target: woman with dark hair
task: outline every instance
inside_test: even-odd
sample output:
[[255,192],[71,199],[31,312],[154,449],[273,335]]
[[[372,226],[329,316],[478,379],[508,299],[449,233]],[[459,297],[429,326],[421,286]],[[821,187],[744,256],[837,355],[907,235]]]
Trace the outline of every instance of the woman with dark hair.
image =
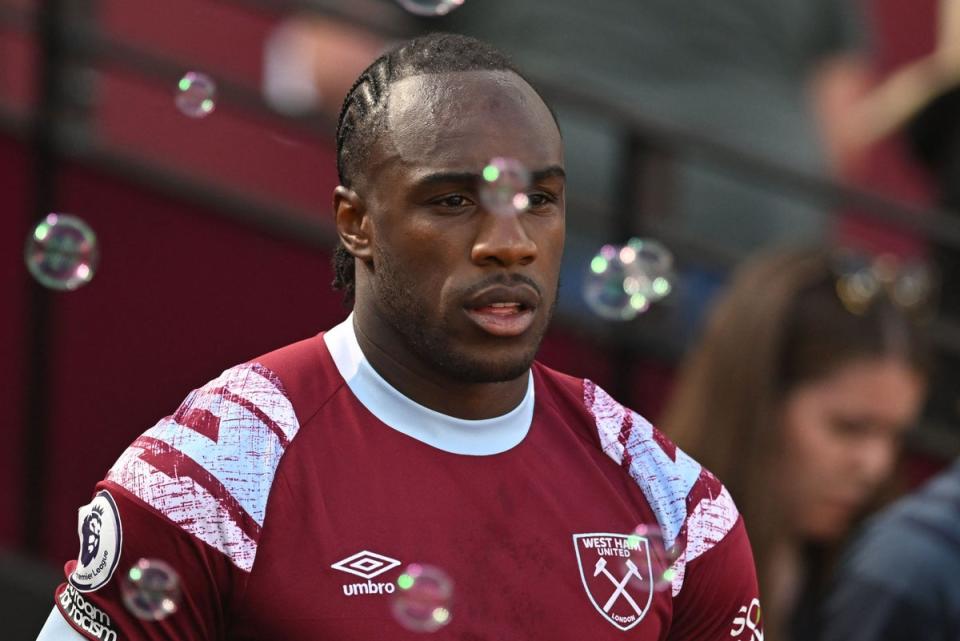
[[704,336],[682,368],[676,390],[661,425],[682,449],[713,471],[729,489],[743,516],[754,548],[762,594],[767,639],[800,641],[815,636],[815,607],[825,561],[839,545],[857,518],[869,509],[893,471],[901,437],[918,416],[926,390],[927,353],[921,333],[892,293],[895,279],[889,263],[878,276],[875,289],[859,287],[860,298],[851,296],[850,283],[834,276],[832,257],[824,251],[800,249],[762,255],[746,263],[735,275],[728,291],[716,302]]

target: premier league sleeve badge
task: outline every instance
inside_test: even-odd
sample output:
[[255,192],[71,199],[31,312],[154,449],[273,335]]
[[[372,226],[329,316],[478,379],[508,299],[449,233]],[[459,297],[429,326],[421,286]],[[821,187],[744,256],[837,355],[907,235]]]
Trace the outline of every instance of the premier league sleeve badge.
[[78,534],[80,541],[80,549],[76,568],[68,579],[70,584],[80,592],[92,592],[104,586],[111,578],[118,564],[121,552],[122,538],[122,528],[118,509],[112,496],[107,490],[100,490],[90,503],[80,509],[78,513]]

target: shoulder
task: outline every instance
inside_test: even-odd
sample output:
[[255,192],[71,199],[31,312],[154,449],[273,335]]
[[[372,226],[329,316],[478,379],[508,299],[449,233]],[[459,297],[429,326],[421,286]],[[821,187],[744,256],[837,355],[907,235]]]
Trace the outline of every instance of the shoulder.
[[536,360],[533,366],[535,381],[545,389],[551,397],[559,396],[574,399],[579,407],[583,396],[583,386],[588,380],[572,376],[553,369]]
[[938,477],[920,491],[899,501],[867,522],[862,533],[849,548],[846,560],[845,574],[861,577],[899,591],[913,591],[919,582],[928,588],[936,589],[938,584],[956,585],[960,574],[960,513],[955,509],[960,503],[960,464],[956,464],[952,469]]
[[300,425],[293,405],[278,375],[257,361],[230,368],[205,385],[191,392],[173,414],[161,420],[135,440],[109,471],[106,482],[121,488],[188,533],[226,554],[234,565],[248,572],[252,566],[267,508],[267,501],[280,459],[296,436]]
[[960,499],[960,466],[955,465],[952,471],[940,477],[917,493],[900,501],[871,519],[861,534],[848,548],[824,606],[824,639],[892,639],[953,638],[948,629],[955,629],[960,622],[960,516],[955,507]]
[[593,420],[603,452],[623,468],[640,488],[657,518],[665,543],[684,550],[677,562],[673,591],[676,596],[682,588],[686,566],[695,561],[715,547],[733,532],[739,520],[739,514],[729,492],[712,474],[679,448],[642,416],[614,400],[606,391],[588,380],[583,380],[583,403]]
[[310,417],[333,395],[346,384],[334,361],[329,344],[332,337],[342,334],[342,325],[307,339],[288,345],[256,358],[248,364],[260,367],[269,371],[278,383],[284,395],[294,407],[295,412],[301,424],[305,424]]

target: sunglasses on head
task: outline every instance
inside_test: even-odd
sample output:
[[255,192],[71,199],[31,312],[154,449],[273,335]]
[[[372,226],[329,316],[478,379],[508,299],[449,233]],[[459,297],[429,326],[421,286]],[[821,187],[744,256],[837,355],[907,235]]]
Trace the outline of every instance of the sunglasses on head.
[[850,250],[841,250],[831,259],[837,294],[844,307],[853,314],[862,315],[881,297],[885,297],[891,304],[905,312],[912,314],[928,311],[934,296],[936,281],[933,269],[927,263],[913,259],[906,259],[890,254],[871,255]]

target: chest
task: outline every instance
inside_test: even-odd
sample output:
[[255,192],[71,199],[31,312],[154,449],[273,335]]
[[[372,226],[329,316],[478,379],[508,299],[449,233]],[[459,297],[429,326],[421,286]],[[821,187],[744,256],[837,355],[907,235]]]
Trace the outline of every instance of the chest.
[[[653,581],[649,542],[626,536],[639,524],[654,521],[641,492],[619,469],[584,442],[542,443],[543,434],[533,428],[525,443],[504,454],[486,458],[444,454],[402,435],[375,432],[344,439],[349,456],[303,448],[275,487],[246,597],[245,625],[253,638],[361,640],[379,638],[421,638],[414,629],[436,614],[434,639],[663,639],[668,628],[673,604],[669,590]],[[425,582],[416,583],[418,567],[427,567]]]

